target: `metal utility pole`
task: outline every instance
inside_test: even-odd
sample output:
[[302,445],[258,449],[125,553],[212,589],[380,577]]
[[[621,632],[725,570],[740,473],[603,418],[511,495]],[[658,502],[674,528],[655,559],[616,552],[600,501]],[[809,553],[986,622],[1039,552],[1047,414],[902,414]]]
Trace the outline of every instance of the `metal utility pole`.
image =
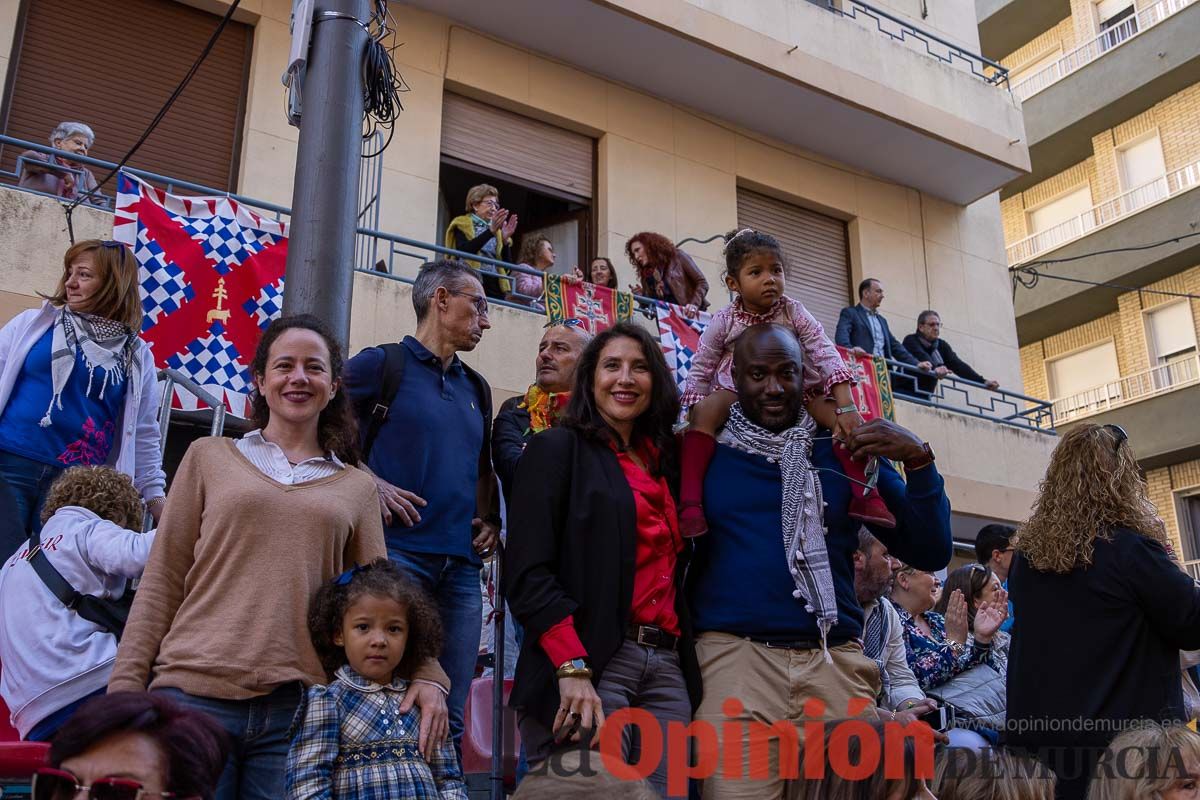
[[284,314],[311,313],[325,320],[345,346],[349,339],[355,232],[357,225],[359,180],[364,107],[363,92],[363,62],[368,40],[369,0],[315,0],[311,40],[303,86],[303,101],[293,195],[293,207],[284,292]]

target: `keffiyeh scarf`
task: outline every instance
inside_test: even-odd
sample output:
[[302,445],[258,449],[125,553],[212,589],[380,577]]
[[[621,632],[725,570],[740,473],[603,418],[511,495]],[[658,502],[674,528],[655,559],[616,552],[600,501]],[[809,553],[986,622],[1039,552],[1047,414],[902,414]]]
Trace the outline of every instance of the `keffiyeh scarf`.
[[733,448],[761,456],[780,465],[783,491],[782,536],[787,565],[795,583],[794,597],[805,602],[805,609],[817,618],[825,661],[832,663],[827,644],[828,633],[838,621],[836,597],[825,536],[822,491],[810,461],[815,422],[804,412],[797,425],[777,435],[747,420],[739,402],[731,407],[729,420],[717,440]]
[[48,409],[38,424],[44,428],[52,424],[51,414],[55,408],[62,409],[61,396],[75,367],[77,353],[82,355],[88,372],[86,395],[90,396],[96,371],[103,372],[102,382],[98,396],[102,398],[106,388],[120,384],[129,375],[133,362],[132,354],[136,334],[124,324],[92,315],[76,313],[64,308],[53,328],[51,350],[52,397]]

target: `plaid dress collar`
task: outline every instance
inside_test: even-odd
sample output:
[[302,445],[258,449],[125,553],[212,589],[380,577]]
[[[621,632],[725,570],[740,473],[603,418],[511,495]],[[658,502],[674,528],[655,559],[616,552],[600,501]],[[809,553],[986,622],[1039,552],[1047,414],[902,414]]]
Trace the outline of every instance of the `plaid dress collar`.
[[381,685],[362,676],[346,663],[336,671],[336,677],[349,686],[361,692],[370,694],[385,691],[403,693],[408,689],[409,681],[395,677],[388,685]]

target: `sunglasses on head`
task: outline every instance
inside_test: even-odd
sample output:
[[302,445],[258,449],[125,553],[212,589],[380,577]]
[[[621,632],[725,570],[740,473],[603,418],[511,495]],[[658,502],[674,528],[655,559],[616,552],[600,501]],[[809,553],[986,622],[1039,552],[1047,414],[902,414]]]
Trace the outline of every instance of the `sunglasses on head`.
[[573,317],[556,320],[552,320],[543,325],[544,330],[559,326],[568,327],[582,327],[584,324],[583,320]]
[[1123,443],[1127,442],[1129,438],[1127,433],[1123,427],[1115,424],[1107,424],[1102,427],[1109,431],[1112,435],[1114,439],[1114,453],[1118,451]]
[[95,781],[89,786],[81,785],[76,776],[65,770],[50,768],[41,768],[34,774],[31,797],[35,800],[74,800],[80,792],[86,792],[86,800],[149,800],[149,798],[174,798],[175,794],[171,792],[154,793],[146,791],[140,782],[126,778],[114,777],[101,778]]

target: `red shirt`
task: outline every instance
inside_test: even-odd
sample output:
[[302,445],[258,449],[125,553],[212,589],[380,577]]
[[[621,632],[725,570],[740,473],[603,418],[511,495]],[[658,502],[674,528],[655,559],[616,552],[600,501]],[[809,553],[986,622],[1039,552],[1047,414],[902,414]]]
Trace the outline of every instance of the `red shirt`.
[[[674,577],[678,556],[684,547],[678,531],[676,506],[665,478],[655,478],[636,464],[627,453],[617,452],[618,460],[635,500],[637,530],[636,535],[635,566],[630,622],[639,625],[654,625],[673,635],[680,636],[680,627],[675,608],[675,588]],[[573,618],[569,616],[547,630],[539,640],[540,645],[556,667],[571,659],[586,657],[586,652],[573,626]],[[641,455],[643,463],[652,463],[657,454],[647,447]]]

